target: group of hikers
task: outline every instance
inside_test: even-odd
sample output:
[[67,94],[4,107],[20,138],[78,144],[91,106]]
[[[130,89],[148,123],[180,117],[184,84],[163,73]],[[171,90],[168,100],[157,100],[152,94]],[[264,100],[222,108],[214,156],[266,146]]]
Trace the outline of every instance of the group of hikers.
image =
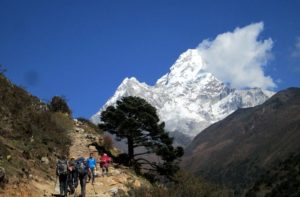
[[[67,196],[68,190],[70,194],[74,194],[78,185],[78,179],[81,187],[81,195],[79,196],[85,197],[86,191],[86,183],[90,182],[93,186],[95,179],[95,172],[97,168],[97,160],[91,152],[90,155],[86,160],[83,156],[76,159],[72,156],[68,161],[65,156],[61,156],[61,158],[57,161],[56,168],[56,175],[58,176],[59,180],[60,192],[60,196],[65,197]],[[105,152],[99,158],[100,167],[102,170],[102,175],[108,175],[108,167],[112,160]]]

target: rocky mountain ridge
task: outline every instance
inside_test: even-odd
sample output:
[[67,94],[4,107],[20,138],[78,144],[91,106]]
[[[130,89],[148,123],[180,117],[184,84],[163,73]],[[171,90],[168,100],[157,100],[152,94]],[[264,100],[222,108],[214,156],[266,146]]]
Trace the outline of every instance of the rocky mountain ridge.
[[[300,151],[300,113],[300,88],[290,88],[279,92],[273,96],[263,104],[250,108],[238,110],[224,119],[212,125],[196,136],[192,142],[185,150],[185,155],[183,159],[182,166],[197,175],[203,177],[208,180],[234,188],[238,192],[243,192],[244,189],[253,185],[260,177],[271,169],[276,169],[279,164],[289,158],[292,154],[299,155]],[[285,185],[285,192],[287,187],[294,187],[294,184],[300,184],[297,177],[295,180],[289,179],[288,185]],[[299,166],[299,159],[291,160],[294,164]],[[284,175],[288,177],[290,173],[285,172]],[[272,176],[279,178],[276,174]],[[294,169],[292,166],[288,169]],[[288,178],[283,176],[282,179]],[[271,180],[270,185],[273,184]]]
[[239,108],[253,107],[262,103],[275,93],[271,91],[263,90],[259,88],[235,89],[217,79],[213,74],[206,71],[207,65],[203,61],[197,49],[189,49],[181,55],[170,69],[170,71],[159,79],[154,86],[150,86],[145,83],[141,83],[135,77],[125,78],[119,86],[114,94],[96,114],[91,117],[92,122],[96,123],[100,123],[100,114],[107,106],[115,104],[121,97],[128,96],[136,96],[144,98],[157,109],[161,120],[165,122],[167,131],[176,136],[183,136],[177,138],[178,143],[184,135],[187,140],[180,145],[186,145],[186,143],[211,124],[221,120]]

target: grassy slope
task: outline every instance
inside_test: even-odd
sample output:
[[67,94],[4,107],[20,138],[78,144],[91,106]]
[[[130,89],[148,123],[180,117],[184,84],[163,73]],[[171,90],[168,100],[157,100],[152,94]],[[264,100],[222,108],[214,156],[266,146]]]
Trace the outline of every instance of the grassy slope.
[[[58,155],[64,154],[68,154],[71,141],[68,136],[68,130],[73,129],[74,123],[67,115],[60,113],[54,113],[50,111],[45,103],[41,102],[38,98],[31,95],[22,88],[14,85],[0,73],[0,167],[5,168],[9,182],[7,186],[12,189],[12,193],[7,193],[7,190],[0,189],[0,197],[4,191],[6,196],[15,195],[13,186],[18,185],[20,190],[30,179],[30,175],[35,176],[39,176],[43,178],[38,180],[53,179],[55,170],[55,163]],[[214,185],[210,185],[190,176],[185,176],[185,178],[179,178],[181,187],[177,187],[177,185],[172,186],[168,189],[164,187],[162,189],[158,187],[150,188],[142,188],[139,190],[131,190],[138,196],[145,196],[145,191],[148,196],[180,196],[193,193],[192,197],[201,194],[213,196],[226,196],[228,192],[218,188]],[[89,134],[97,134],[101,133],[95,125],[91,125],[88,121],[81,120],[83,129]],[[29,187],[23,189],[32,196],[39,196],[39,192],[35,194]],[[50,163],[46,165],[42,163],[41,158],[47,157]],[[104,152],[115,152],[114,147],[110,150]],[[105,149],[106,140],[102,142]]]
[[[50,112],[46,104],[42,102],[36,97],[32,96],[23,89],[13,84],[0,73],[0,167],[4,167],[6,171],[9,180],[9,184],[15,184],[26,181],[30,175],[41,174],[46,177],[49,174],[53,174],[57,155],[68,153],[68,148],[70,141],[67,135],[67,131],[71,126],[71,119],[67,116],[63,114]],[[49,165],[44,165],[41,161],[41,157],[47,157],[49,160]]]
[[191,145],[187,148],[184,160],[184,167],[197,174],[209,180],[219,183],[225,184],[240,192],[251,185],[256,182],[260,175],[272,167],[272,165],[287,158],[290,154],[299,150],[300,128],[299,122],[300,118],[299,112],[300,106],[300,88],[291,88],[277,94],[262,105],[246,109],[241,109],[237,111],[223,120],[211,126],[202,132],[196,137]]
[[258,180],[248,191],[246,195],[247,197],[256,196],[300,196],[300,154],[298,150],[298,153],[291,154],[287,159],[283,161],[278,163],[271,168],[267,172],[260,176]]

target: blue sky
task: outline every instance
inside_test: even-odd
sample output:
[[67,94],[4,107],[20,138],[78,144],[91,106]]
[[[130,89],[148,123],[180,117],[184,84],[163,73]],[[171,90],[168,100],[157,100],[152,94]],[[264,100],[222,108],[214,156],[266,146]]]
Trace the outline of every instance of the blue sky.
[[263,29],[257,38],[262,40],[271,39],[272,43],[271,53],[272,57],[264,68],[265,75],[270,76],[277,86],[272,89],[276,91],[293,86],[300,87],[300,1],[295,0],[259,1],[254,0],[242,1],[210,0],[206,1],[174,0],[149,0],[129,1],[99,0],[95,1],[57,0],[18,1],[10,0],[0,0],[0,63],[7,69],[6,76],[15,83],[24,87],[33,94],[48,102],[55,95],[61,95],[66,97],[75,117],[82,116],[88,118],[97,111],[113,94],[117,87],[125,77],[135,76],[138,80],[153,85],[160,77],[166,73],[180,54],[190,48],[196,48],[203,40],[208,39],[212,40],[221,33],[234,31],[236,27],[243,27],[253,23],[263,22]]

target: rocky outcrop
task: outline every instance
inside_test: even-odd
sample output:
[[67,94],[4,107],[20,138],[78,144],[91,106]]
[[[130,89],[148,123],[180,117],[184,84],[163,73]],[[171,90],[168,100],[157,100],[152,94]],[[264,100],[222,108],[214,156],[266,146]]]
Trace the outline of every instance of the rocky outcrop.
[[5,169],[2,167],[0,167],[0,187],[4,187],[5,185],[8,181],[6,175]]

